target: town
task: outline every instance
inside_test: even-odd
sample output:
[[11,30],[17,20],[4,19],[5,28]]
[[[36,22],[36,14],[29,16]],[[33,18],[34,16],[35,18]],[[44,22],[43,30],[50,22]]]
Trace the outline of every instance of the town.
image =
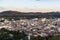
[[20,32],[24,31],[26,34],[32,36],[30,35],[37,36],[39,35],[43,37],[43,36],[54,35],[60,35],[60,18],[53,18],[55,19],[49,18],[51,19],[43,18],[36,18],[28,19],[24,19],[16,20],[12,19],[12,21],[8,21],[10,20],[4,18],[0,18],[0,29],[3,28],[10,30],[18,31],[19,29],[19,33]]

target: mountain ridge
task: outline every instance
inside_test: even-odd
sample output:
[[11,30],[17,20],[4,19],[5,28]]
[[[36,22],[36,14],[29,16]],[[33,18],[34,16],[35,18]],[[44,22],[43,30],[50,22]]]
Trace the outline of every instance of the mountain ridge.
[[60,17],[60,12],[48,12],[44,13],[40,12],[29,12],[27,13],[15,11],[2,11],[4,12],[0,12],[0,16],[16,16],[27,17],[36,17],[45,16],[43,17],[48,16],[55,16],[56,18],[56,16]]

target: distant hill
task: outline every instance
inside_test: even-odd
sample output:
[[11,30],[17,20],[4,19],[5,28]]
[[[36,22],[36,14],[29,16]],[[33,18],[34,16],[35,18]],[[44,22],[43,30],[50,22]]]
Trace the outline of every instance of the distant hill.
[[60,17],[60,12],[48,12],[44,13],[40,12],[31,12],[27,13],[15,11],[2,11],[4,12],[0,12],[0,17],[3,16],[14,16],[27,17],[49,17],[47,16],[52,17]]

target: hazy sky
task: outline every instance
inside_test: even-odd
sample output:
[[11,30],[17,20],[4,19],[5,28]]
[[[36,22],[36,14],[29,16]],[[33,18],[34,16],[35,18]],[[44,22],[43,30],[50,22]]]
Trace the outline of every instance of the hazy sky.
[[35,12],[40,11],[44,12],[45,11],[60,11],[60,0],[39,0],[41,1],[35,0],[0,0],[0,10],[4,10],[2,9],[6,10],[4,9],[8,10],[12,10],[23,11],[25,12],[26,11],[34,11]]

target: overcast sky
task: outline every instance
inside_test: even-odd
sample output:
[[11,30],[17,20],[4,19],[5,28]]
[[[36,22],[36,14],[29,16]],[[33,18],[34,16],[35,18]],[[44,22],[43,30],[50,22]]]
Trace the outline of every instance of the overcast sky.
[[0,0],[0,8],[11,10],[15,10],[24,11],[33,11],[35,12],[40,11],[44,11],[42,12],[47,11],[60,11],[60,0]]

